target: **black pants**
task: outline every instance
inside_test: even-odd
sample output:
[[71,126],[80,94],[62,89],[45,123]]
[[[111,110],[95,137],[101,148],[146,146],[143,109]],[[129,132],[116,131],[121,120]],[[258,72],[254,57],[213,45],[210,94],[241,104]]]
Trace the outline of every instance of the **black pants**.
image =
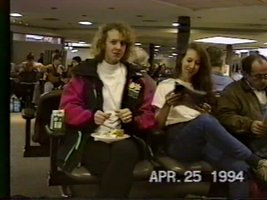
[[83,164],[91,173],[99,176],[101,180],[97,197],[106,198],[127,198],[129,194],[131,187],[133,179],[133,171],[135,166],[139,159],[139,152],[136,143],[130,139],[119,141],[109,144],[103,142],[95,141],[89,141],[86,146],[83,157]]

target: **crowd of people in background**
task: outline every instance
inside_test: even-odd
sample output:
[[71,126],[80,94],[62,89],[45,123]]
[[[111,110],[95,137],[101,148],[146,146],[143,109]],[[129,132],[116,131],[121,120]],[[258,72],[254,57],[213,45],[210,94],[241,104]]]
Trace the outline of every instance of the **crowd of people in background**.
[[[52,55],[52,62],[49,64],[44,64],[44,53],[40,53],[39,57],[36,62],[33,52],[28,53],[25,60],[18,64],[11,63],[10,69],[11,85],[11,95],[14,95],[22,101],[22,105],[26,100],[26,98],[31,99],[33,105],[38,105],[38,101],[41,95],[56,89],[61,89],[72,77],[71,73],[74,67],[80,64],[82,60],[80,56],[73,57],[70,64],[66,66],[63,65],[65,59],[57,48]],[[134,47],[131,51],[131,55],[128,62],[132,63],[132,58],[138,58],[137,62],[140,63],[135,67],[141,68],[142,72],[146,73],[158,83],[172,76],[175,69],[165,64],[166,63],[157,62],[151,65],[149,62],[149,55],[142,47]],[[214,92],[221,92],[225,86],[235,80],[233,77],[223,74],[224,58],[224,53],[222,49],[214,46],[211,46],[207,48],[212,68],[212,77],[214,85]],[[28,88],[29,91],[26,95],[25,88]],[[237,75],[241,78],[242,77],[242,73]],[[22,84],[25,83],[32,83],[32,85],[28,84]],[[235,72],[234,76],[237,76]]]
[[55,50],[52,55],[52,64],[44,64],[44,53],[40,53],[40,56],[36,62],[33,52],[28,53],[25,60],[18,64],[11,63],[10,69],[11,91],[10,95],[19,99],[22,104],[21,108],[23,108],[26,103],[26,101],[30,101],[33,107],[38,105],[38,101],[41,95],[56,89],[61,89],[70,80],[73,68],[78,65],[82,62],[81,56],[76,56],[72,58],[71,62],[66,68],[63,64],[63,57],[59,50]]

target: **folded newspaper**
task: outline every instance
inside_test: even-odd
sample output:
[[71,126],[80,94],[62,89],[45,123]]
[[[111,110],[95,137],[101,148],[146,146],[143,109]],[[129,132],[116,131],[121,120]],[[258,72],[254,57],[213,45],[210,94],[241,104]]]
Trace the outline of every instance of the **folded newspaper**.
[[187,83],[180,80],[176,80],[175,85],[176,83],[175,88],[176,91],[177,87],[180,87],[181,90],[182,88],[186,90],[183,90],[183,92],[187,92],[200,95],[206,95],[207,93],[207,92],[199,90],[197,90],[193,88]]
[[199,106],[206,102],[206,98],[207,92],[194,89],[191,85],[182,81],[179,80],[175,82],[175,87],[174,91],[175,93],[179,93],[179,92],[183,94],[183,97],[180,99],[181,103],[182,104],[193,108],[195,105]]

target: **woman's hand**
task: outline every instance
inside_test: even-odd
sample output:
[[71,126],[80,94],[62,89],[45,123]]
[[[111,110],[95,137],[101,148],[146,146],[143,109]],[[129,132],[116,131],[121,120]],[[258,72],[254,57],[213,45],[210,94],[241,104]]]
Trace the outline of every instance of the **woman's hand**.
[[200,105],[195,107],[195,109],[202,113],[211,113],[212,109],[212,108],[208,103],[204,103]]
[[172,91],[168,93],[165,98],[166,99],[165,104],[169,106],[174,106],[178,105],[180,100],[183,95],[182,93],[175,93]]
[[104,113],[103,111],[97,110],[95,114],[94,115],[94,120],[95,124],[100,125],[102,125],[106,119],[108,119],[111,115],[111,113]]
[[132,114],[131,110],[127,108],[122,109],[116,111],[116,112],[118,116],[121,120],[123,123],[129,123],[131,122],[133,117]]

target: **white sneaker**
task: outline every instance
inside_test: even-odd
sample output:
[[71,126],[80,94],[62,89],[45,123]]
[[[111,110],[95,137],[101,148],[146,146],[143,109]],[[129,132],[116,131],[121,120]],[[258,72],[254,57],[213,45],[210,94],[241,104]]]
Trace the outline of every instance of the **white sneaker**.
[[260,160],[257,167],[255,171],[256,175],[262,180],[266,182],[267,182],[267,160],[265,159],[261,159],[263,160]]

